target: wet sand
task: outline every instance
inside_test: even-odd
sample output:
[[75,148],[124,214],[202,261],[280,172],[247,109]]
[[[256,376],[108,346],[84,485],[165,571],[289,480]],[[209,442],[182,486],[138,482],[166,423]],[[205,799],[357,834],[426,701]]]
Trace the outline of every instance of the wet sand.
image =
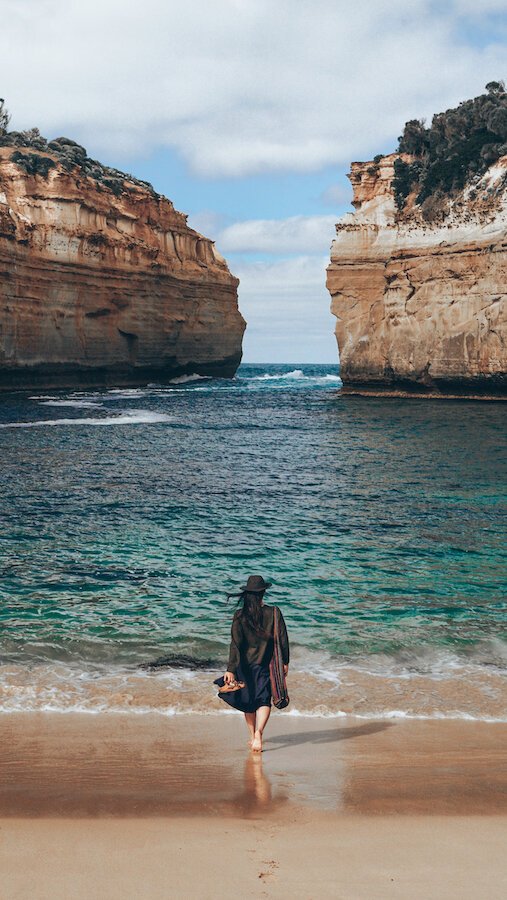
[[194,898],[237,897],[360,898],[504,898],[507,894],[507,724],[456,722],[302,718],[279,714],[272,717],[262,758],[252,757],[246,746],[246,732],[240,717],[233,714],[214,716],[98,715],[27,713],[0,716],[0,863],[2,900],[17,898]]

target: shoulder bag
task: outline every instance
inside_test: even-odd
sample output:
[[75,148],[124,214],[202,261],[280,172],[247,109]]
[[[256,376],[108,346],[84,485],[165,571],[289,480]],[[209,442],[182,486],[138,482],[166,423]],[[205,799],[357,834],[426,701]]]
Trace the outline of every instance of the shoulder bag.
[[272,702],[277,709],[282,709],[288,706],[290,701],[288,693],[286,680],[280,643],[278,618],[279,614],[278,608],[274,606],[273,638],[274,644],[273,655],[270,664],[270,677],[272,697]]

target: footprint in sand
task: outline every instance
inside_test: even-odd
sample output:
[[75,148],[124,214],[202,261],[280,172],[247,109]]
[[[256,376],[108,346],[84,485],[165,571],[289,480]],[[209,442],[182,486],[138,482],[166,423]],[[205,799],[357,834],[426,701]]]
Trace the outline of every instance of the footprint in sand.
[[263,864],[267,867],[267,869],[259,873],[258,878],[264,881],[265,880],[273,878],[275,875],[275,870],[279,867],[279,863],[275,860],[262,860]]

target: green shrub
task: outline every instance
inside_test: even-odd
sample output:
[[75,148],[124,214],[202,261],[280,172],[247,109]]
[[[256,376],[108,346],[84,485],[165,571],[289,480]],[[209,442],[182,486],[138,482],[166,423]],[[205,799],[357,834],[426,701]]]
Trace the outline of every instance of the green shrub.
[[23,153],[19,151],[14,151],[11,155],[10,159],[14,162],[28,174],[34,176],[39,175],[44,178],[47,178],[49,171],[57,165],[50,157],[32,153]]
[[425,126],[424,120],[415,120],[410,120],[405,124],[403,133],[399,138],[399,144],[398,148],[399,152],[407,153],[416,156],[422,156],[426,151],[428,147],[429,131]]
[[435,115],[427,128],[423,121],[413,120],[408,121],[399,140],[398,151],[415,157],[414,163],[408,164],[400,160],[396,161],[393,187],[398,208],[402,210],[409,191],[417,189],[417,203],[421,204],[437,192],[443,195],[452,196],[462,189],[471,178],[479,176],[501,156],[507,153],[507,94],[503,82],[490,82],[486,87],[487,93],[461,103],[457,107]]
[[20,132],[25,141],[25,146],[44,151],[47,150],[48,145],[46,139],[41,134],[38,128],[33,128]]
[[116,177],[108,177],[100,179],[100,183],[111,190],[115,196],[119,197],[124,189],[124,182]]
[[129,189],[129,182],[139,186],[150,192],[156,198],[160,197],[149,182],[127,175],[116,169],[106,166],[95,160],[88,157],[86,149],[72,139],[65,137],[59,137],[48,142],[36,127],[23,131],[7,131],[10,117],[6,109],[4,100],[0,98],[0,146],[31,149],[50,153],[57,161],[47,156],[41,156],[36,153],[24,153],[17,149],[9,157],[30,175],[40,175],[46,179],[50,169],[58,164],[70,173],[77,169],[83,175],[110,189],[116,197]]
[[408,163],[398,157],[394,162],[394,177],[392,183],[397,209],[401,211],[404,207],[406,199],[410,193],[418,183],[421,173],[421,164],[417,161]]

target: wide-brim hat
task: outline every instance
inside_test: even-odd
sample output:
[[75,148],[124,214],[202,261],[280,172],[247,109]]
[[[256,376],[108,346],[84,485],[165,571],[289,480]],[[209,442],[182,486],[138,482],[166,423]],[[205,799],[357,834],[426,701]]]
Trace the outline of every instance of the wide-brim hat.
[[262,576],[258,575],[249,576],[247,582],[245,586],[241,588],[241,592],[260,593],[272,586],[272,583],[266,582]]

